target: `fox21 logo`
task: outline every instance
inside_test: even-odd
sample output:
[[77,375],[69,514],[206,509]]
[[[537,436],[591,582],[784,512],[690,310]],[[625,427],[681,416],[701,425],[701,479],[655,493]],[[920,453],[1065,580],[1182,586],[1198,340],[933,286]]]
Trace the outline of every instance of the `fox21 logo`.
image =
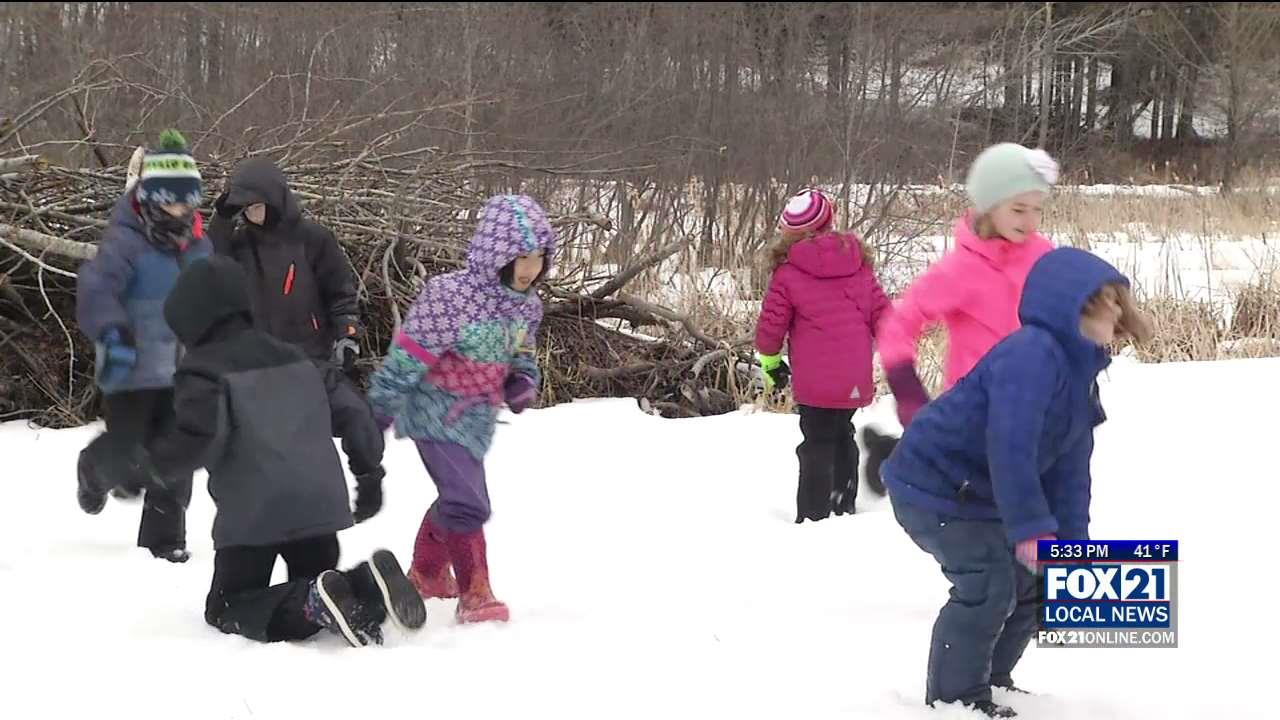
[[1178,550],[1176,541],[1042,541],[1038,549],[1042,570],[1043,596],[1037,645],[1049,647],[1177,647],[1177,608],[1176,599]]

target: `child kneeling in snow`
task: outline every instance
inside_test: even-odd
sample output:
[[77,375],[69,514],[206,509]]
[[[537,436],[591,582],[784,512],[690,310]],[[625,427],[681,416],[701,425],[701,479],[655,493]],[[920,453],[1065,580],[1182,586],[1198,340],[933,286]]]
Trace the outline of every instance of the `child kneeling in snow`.
[[[247,280],[235,261],[215,256],[192,264],[180,277],[164,306],[164,318],[187,349],[175,376],[176,427],[126,455],[99,459],[104,467],[139,484],[160,484],[201,467],[208,469],[210,494],[217,508],[213,525],[214,573],[205,611],[206,622],[222,631],[265,642],[304,639],[325,628],[345,638],[353,647],[381,642],[381,625],[388,613],[403,626],[414,630],[426,623],[425,607],[390,552],[381,549],[351,571],[336,572],[339,552],[338,532],[354,525],[346,482],[332,438],[329,394],[337,383],[326,379],[302,351],[253,328]],[[289,582],[269,587],[272,571],[278,554],[288,565]]]
[[1111,362],[1106,346],[1123,335],[1142,342],[1150,337],[1150,325],[1134,306],[1127,278],[1106,262],[1083,250],[1064,248],[1049,252],[1036,262],[1027,278],[1018,311],[1022,327],[992,348],[966,376],[918,412],[882,471],[897,520],[917,545],[937,560],[953,588],[935,623],[928,665],[926,703],[960,701],[993,717],[1014,717],[1012,709],[992,703],[992,686],[1013,689],[1011,674],[1035,630],[1038,587],[1035,576],[1038,539],[1088,539],[1093,431],[1105,418],[1097,393],[1096,375]]
[[369,399],[382,424],[394,422],[397,435],[412,437],[439,494],[420,525],[409,577],[423,597],[460,598],[455,612],[459,622],[508,621],[508,607],[495,598],[490,587],[483,526],[491,514],[483,461],[493,437],[498,411],[504,403],[518,414],[534,402],[541,377],[534,352],[535,337],[542,318],[542,304],[534,289],[550,265],[556,238],[542,208],[528,196],[504,195],[491,198],[482,209],[478,228],[470,242],[464,270],[431,278],[409,310],[402,329],[371,381]]

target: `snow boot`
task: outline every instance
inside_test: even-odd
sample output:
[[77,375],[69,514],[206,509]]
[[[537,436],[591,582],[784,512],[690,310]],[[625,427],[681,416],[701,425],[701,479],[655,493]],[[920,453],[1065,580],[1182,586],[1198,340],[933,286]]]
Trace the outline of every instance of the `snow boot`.
[[383,640],[380,625],[372,620],[368,611],[358,599],[346,576],[336,570],[328,570],[312,581],[303,609],[304,615],[309,622],[343,637],[353,647],[361,647],[371,644],[381,644]]
[[996,718],[1013,718],[1018,716],[1018,713],[1010,707],[997,704],[991,701],[984,700],[973,703],[970,707],[975,710],[989,717]]
[[184,563],[190,559],[191,553],[183,546],[175,545],[152,548],[149,549],[154,558],[167,560],[172,563]]
[[77,500],[80,507],[85,513],[93,515],[99,514],[104,508],[107,500],[107,492],[100,490],[98,481],[88,453],[82,451],[79,456],[77,464]]
[[899,438],[884,434],[869,426],[863,429],[863,442],[867,449],[868,456],[866,466],[866,479],[868,487],[879,496],[885,496],[887,492],[880,474],[880,468],[892,453],[898,442]]
[[436,527],[428,518],[423,521],[416,539],[411,567],[407,577],[423,598],[457,598],[459,594],[458,584],[453,575],[449,549],[443,539],[446,535],[445,531]]
[[509,620],[509,608],[494,597],[490,584],[487,563],[485,538],[482,529],[469,533],[449,533],[446,543],[457,574],[460,596],[455,617],[460,624],[491,621],[505,622]]
[[369,621],[380,626],[387,620],[388,612],[380,589],[369,562],[365,561],[348,570],[338,572],[346,578],[357,601],[362,605]]
[[381,601],[387,612],[402,628],[413,630],[419,629],[426,623],[427,615],[423,599],[417,590],[404,574],[400,565],[394,555],[389,550],[381,549],[374,552],[369,563],[372,576],[380,593]]

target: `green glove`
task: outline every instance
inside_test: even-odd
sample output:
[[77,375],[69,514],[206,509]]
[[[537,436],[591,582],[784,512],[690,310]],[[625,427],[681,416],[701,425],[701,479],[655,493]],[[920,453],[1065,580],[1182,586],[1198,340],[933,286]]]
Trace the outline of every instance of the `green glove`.
[[788,364],[783,360],[781,354],[769,355],[757,353],[757,358],[761,366],[765,379],[766,391],[781,390],[785,389],[789,383],[790,371]]

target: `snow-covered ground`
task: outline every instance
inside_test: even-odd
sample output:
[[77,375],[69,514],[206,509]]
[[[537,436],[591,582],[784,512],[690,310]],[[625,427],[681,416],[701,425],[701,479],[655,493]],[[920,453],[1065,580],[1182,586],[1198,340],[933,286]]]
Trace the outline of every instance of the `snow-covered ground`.
[[[189,517],[192,562],[172,567],[132,547],[139,507],[113,501],[100,517],[82,515],[73,500],[75,454],[97,428],[47,432],[16,424],[0,426],[7,512],[0,526],[0,617],[5,620],[0,705],[6,718],[437,718],[971,718],[955,707],[931,712],[921,706],[929,630],[947,587],[934,562],[913,546],[894,521],[887,501],[862,494],[858,516],[794,526],[796,418],[750,411],[697,420],[663,420],[642,414],[629,399],[577,403],[506,418],[488,464],[495,512],[489,531],[494,588],[513,608],[509,626],[456,627],[449,602],[430,601],[428,627],[413,636],[391,629],[385,647],[354,650],[328,635],[298,644],[260,645],[209,629],[200,616],[211,570],[211,504],[200,479]],[[1119,359],[1104,379],[1103,395],[1111,420],[1100,429],[1094,464],[1093,535],[1100,538],[1181,540],[1180,648],[1159,650],[1029,649],[1016,675],[1037,697],[999,697],[1035,720],[1277,717],[1268,612],[1280,587],[1266,560],[1266,542],[1279,502],[1269,412],[1280,404],[1280,360],[1145,366]],[[407,441],[389,445],[386,508],[376,519],[342,534],[344,564],[387,545],[407,562],[418,521],[435,493]],[[891,412],[884,403],[868,416]]]

